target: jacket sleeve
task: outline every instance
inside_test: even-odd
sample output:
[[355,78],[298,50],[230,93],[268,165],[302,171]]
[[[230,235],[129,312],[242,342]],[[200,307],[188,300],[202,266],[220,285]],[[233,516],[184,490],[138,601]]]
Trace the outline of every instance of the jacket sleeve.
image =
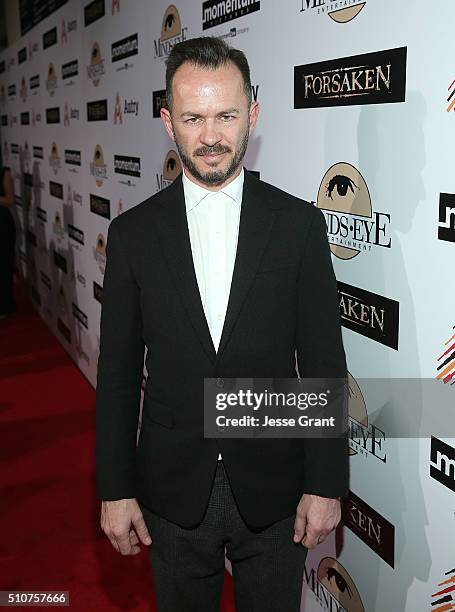
[[140,290],[128,262],[127,252],[122,244],[118,224],[119,217],[110,222],[106,247],[106,264],[103,287],[100,329],[100,350],[98,362],[96,394],[96,493],[98,498],[104,500],[113,500],[135,497],[135,465],[136,445],[144,355],[144,344],[142,336],[142,322],[140,304]]
[[[345,355],[342,339],[336,279],[332,264],[324,217],[320,209],[314,208],[314,217],[309,228],[298,280],[298,292],[297,360],[300,377],[309,378],[334,378],[345,380],[347,376]],[[341,437],[309,438],[304,439],[304,492],[327,497],[343,497],[348,495],[349,465],[348,440],[347,433]]]

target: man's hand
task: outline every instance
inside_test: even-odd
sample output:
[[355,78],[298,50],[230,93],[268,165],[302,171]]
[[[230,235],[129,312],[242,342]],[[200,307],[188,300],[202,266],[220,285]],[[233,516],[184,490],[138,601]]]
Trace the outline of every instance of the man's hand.
[[298,506],[294,526],[294,542],[300,542],[309,549],[315,548],[318,544],[323,542],[326,537],[338,524],[341,518],[341,510],[339,498],[328,498],[310,494],[303,494]]
[[102,501],[101,514],[101,528],[108,537],[113,547],[119,552],[124,555],[135,555],[139,553],[141,549],[138,545],[140,539],[143,544],[150,545],[152,541],[145,523],[140,507],[135,498],[130,498],[112,501]]

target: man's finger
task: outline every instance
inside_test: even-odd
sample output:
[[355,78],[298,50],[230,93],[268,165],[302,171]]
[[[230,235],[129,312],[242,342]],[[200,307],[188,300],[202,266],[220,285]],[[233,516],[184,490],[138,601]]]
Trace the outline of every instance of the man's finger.
[[128,532],[117,535],[114,535],[119,548],[119,552],[124,555],[128,555],[133,554],[129,536],[129,532]]
[[152,540],[149,533],[142,514],[138,517],[133,519],[133,524],[137,534],[142,543],[149,546],[152,542]]
[[294,534],[293,541],[296,543],[301,541],[304,536],[306,528],[307,521],[306,519],[306,515],[297,512],[294,524]]

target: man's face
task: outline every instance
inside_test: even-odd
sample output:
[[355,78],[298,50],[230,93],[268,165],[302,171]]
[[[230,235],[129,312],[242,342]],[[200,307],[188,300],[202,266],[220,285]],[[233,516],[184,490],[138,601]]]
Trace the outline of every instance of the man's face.
[[200,68],[186,61],[175,73],[172,84],[172,112],[162,109],[161,114],[167,131],[176,144],[185,169],[195,182],[209,189],[219,189],[232,178],[240,173],[250,134],[255,126],[259,109],[256,101],[249,107],[242,76],[237,67],[232,63],[214,70]]

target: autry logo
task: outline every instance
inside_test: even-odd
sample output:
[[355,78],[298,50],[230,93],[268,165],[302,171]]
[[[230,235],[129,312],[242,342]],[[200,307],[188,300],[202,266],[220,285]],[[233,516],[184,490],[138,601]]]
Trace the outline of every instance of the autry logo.
[[368,104],[395,103],[405,101],[406,72],[406,63],[407,51],[406,47],[397,48],[303,65],[294,67],[294,109]]
[[339,0],[301,0],[301,7],[300,12],[315,12],[320,15],[327,15],[334,21],[338,23],[346,23],[354,19],[362,10],[366,6],[366,1],[356,0],[344,0],[340,2]]
[[178,10],[174,5],[170,5],[165,12],[163,19],[160,38],[154,40],[155,56],[157,58],[167,57],[175,44],[187,39],[188,27],[182,27],[180,16]]
[[346,260],[352,259],[361,252],[370,251],[373,247],[391,248],[391,240],[388,236],[388,228],[390,221],[390,214],[382,212],[373,212],[370,194],[366,183],[359,170],[349,163],[341,162],[330,167],[325,174],[321,182],[317,198],[317,206],[321,209],[325,216],[331,252],[338,258]]

